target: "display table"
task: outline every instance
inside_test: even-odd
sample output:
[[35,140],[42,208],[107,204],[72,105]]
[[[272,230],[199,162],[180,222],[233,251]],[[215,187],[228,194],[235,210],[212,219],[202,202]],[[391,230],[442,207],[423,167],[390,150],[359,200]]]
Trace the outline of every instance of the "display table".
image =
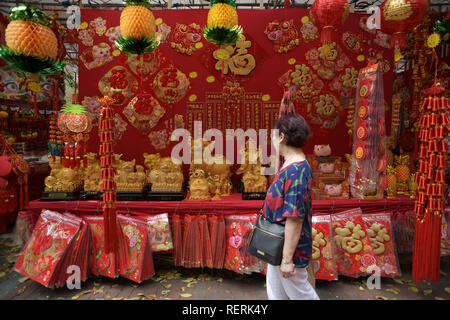
[[[128,212],[135,214],[148,214],[167,213],[171,214],[176,213],[182,214],[186,213],[191,214],[222,214],[226,215],[235,214],[251,214],[258,213],[263,204],[263,200],[241,200],[242,195],[236,193],[218,200],[196,200],[172,201],[157,202],[159,201],[120,201],[116,202],[117,211]],[[361,200],[356,199],[342,200],[313,200],[313,214],[331,214],[336,213],[356,207],[360,207],[364,213],[391,212],[406,212],[412,210],[414,205],[414,199],[405,198],[389,199]],[[28,210],[32,211],[34,214],[39,215],[42,209],[46,209],[58,211],[67,211],[75,214],[86,215],[92,215],[101,214],[101,201],[40,201],[36,200],[30,202]]]

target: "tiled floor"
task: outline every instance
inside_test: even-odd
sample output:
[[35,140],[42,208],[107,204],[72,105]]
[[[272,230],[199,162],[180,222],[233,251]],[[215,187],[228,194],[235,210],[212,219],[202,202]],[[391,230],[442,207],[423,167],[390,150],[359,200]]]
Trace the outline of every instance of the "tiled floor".
[[[82,300],[111,299],[116,300],[131,299],[135,300],[141,299],[224,300],[267,300],[265,278],[262,274],[242,275],[226,270],[194,269],[176,268],[171,265],[171,256],[163,255],[154,255],[156,275],[151,279],[138,284],[123,278],[112,279],[104,277],[94,277],[81,284],[81,290],[62,288],[51,290],[13,271],[12,268],[20,251],[20,247],[15,246],[11,239],[12,234],[2,234],[0,238],[0,299],[47,299]],[[411,257],[403,254],[400,258],[403,275],[395,279],[382,279],[380,290],[368,290],[365,277],[356,279],[341,276],[338,281],[316,281],[316,290],[322,300],[356,300],[379,299],[400,300],[404,299],[415,300],[431,300],[450,299],[450,256],[441,258],[441,281],[435,284],[424,282],[416,285],[411,279]]]

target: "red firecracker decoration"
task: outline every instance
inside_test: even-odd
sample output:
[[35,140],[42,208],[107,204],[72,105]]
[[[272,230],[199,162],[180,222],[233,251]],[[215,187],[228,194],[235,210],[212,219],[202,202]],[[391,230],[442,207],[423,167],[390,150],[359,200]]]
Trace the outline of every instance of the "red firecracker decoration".
[[406,35],[422,22],[428,11],[428,0],[387,0],[380,6],[381,14],[381,32],[391,35],[391,49],[397,46],[400,48],[406,48]]
[[316,0],[312,5],[310,13],[310,17],[315,26],[321,29],[321,41],[323,42],[332,40],[332,32],[343,24],[344,24],[349,15],[349,6],[347,0]]
[[433,281],[439,281],[440,267],[440,244],[442,216],[445,209],[445,172],[447,165],[447,145],[445,139],[449,132],[450,124],[448,113],[450,106],[449,101],[444,96],[444,88],[438,83],[424,91],[425,98],[419,111],[421,115],[419,122],[420,130],[419,137],[420,145],[418,169],[415,179],[418,187],[414,210],[416,215],[413,261],[413,277],[416,282],[426,279]]
[[115,253],[117,249],[116,208],[115,206],[116,198],[116,191],[117,187],[114,181],[116,170],[113,166],[115,158],[114,157],[113,147],[114,131],[114,113],[111,106],[114,102],[114,99],[109,97],[105,97],[98,100],[102,106],[100,112],[99,125],[100,141],[99,154],[100,158],[101,176],[102,181],[101,188],[103,195],[103,201],[102,203],[104,222],[105,249],[106,253]]

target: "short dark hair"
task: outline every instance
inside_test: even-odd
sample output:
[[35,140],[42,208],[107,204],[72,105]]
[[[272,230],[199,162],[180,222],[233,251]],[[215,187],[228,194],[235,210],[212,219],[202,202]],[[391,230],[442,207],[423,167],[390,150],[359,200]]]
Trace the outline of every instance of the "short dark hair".
[[285,137],[285,142],[287,146],[291,146],[297,148],[302,148],[306,143],[311,133],[309,125],[306,121],[301,115],[297,114],[287,114],[280,117],[274,124],[274,129],[279,129],[279,134],[283,133]]

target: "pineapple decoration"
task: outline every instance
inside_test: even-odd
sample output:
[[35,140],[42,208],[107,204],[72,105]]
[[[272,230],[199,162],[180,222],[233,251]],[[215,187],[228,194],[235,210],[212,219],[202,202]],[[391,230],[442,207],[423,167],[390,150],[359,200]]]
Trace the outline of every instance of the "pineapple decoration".
[[241,36],[243,32],[242,28],[238,24],[238,16],[236,10],[235,0],[211,0],[210,3],[211,7],[208,13],[207,26],[203,30],[203,35],[207,41],[218,46],[234,45]]
[[58,73],[62,71],[64,67],[64,62],[59,62],[56,60],[58,52],[58,42],[56,36],[52,30],[50,19],[40,10],[34,7],[21,5],[11,8],[10,21],[5,31],[6,46],[0,47],[0,58],[12,67],[28,73],[45,75]]
[[121,37],[116,41],[116,45],[123,53],[130,55],[140,55],[152,52],[157,48],[160,42],[154,39],[155,31],[156,30],[155,19],[151,10],[148,0],[125,0],[126,6],[122,12],[120,18],[120,23]]
[[397,193],[407,195],[409,195],[409,188],[408,183],[410,176],[410,172],[409,165],[410,159],[409,155],[405,155],[403,156],[395,156],[396,166],[395,168],[397,181]]
[[87,168],[87,158],[86,145],[88,134],[92,128],[91,119],[89,118],[87,110],[84,106],[76,104],[67,104],[62,107],[57,120],[57,128],[63,133],[64,147],[64,162],[63,164],[65,168],[80,168],[82,161],[83,163],[83,167]]

